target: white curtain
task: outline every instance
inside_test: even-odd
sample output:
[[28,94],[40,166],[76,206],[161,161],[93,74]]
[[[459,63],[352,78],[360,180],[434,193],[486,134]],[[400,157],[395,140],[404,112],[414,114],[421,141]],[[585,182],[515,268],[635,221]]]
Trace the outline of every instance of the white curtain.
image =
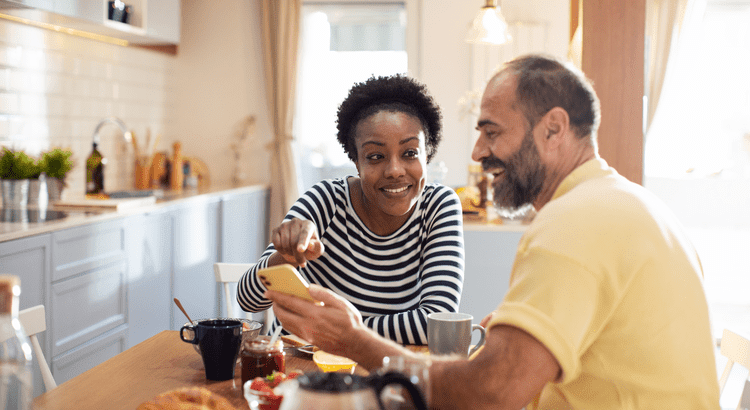
[[287,212],[299,197],[293,146],[292,123],[294,115],[297,59],[302,0],[262,0],[261,4],[264,62],[268,105],[271,109],[272,128],[274,133],[273,140],[269,147],[271,152],[271,181],[270,226],[274,227],[280,223]]
[[[648,110],[646,114],[646,131],[649,128],[657,108],[667,69],[668,61],[674,49],[688,10],[694,10],[698,8],[698,4],[706,0],[646,0],[646,20],[645,24],[647,47],[647,62],[645,83]],[[581,68],[582,54],[582,26],[583,22],[581,10],[579,7],[579,23],[569,44],[568,57],[575,65]]]
[[647,64],[645,81],[647,102],[646,124],[646,131],[650,127],[658,105],[667,70],[669,59],[674,50],[681,31],[687,10],[694,6],[697,0],[646,0],[646,29],[647,53],[646,60]]

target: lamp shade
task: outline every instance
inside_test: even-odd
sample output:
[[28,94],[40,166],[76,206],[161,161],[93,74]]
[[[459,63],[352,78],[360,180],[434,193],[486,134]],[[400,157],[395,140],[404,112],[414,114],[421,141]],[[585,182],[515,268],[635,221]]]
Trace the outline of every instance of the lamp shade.
[[481,9],[473,21],[472,26],[465,39],[468,43],[483,44],[493,44],[497,45],[504,44],[512,40],[508,32],[508,26],[500,11],[500,8],[496,5],[496,1],[488,0],[486,5]]

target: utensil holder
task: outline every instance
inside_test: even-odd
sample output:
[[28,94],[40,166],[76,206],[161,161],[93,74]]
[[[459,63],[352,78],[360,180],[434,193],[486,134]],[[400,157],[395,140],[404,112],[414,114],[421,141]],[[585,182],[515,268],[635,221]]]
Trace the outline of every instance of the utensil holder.
[[150,189],[152,181],[151,174],[151,169],[152,157],[142,157],[144,156],[138,158],[135,162],[135,189],[141,190]]

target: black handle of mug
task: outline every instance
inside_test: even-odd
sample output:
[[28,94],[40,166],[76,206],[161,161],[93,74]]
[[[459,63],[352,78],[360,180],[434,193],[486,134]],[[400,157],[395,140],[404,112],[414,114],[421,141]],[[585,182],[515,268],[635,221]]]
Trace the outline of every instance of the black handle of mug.
[[374,375],[371,380],[373,387],[375,390],[378,403],[380,409],[384,410],[384,406],[381,397],[382,390],[387,386],[393,384],[397,384],[403,386],[409,393],[416,410],[427,410],[426,402],[422,393],[416,385],[406,376],[397,372],[388,372],[382,375]]
[[[180,336],[183,341],[188,343],[197,344],[198,342],[195,336],[195,329],[191,326],[183,326],[180,330]],[[189,340],[185,338],[183,331],[187,329],[192,330],[193,334],[193,339]]]

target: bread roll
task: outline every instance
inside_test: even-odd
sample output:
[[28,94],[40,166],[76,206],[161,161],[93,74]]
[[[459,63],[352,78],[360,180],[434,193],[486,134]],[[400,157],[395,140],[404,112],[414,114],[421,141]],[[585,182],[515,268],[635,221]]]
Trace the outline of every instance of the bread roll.
[[145,402],[138,406],[137,410],[237,410],[228,400],[204,388],[198,387],[192,387],[172,390],[161,394],[149,401]]

